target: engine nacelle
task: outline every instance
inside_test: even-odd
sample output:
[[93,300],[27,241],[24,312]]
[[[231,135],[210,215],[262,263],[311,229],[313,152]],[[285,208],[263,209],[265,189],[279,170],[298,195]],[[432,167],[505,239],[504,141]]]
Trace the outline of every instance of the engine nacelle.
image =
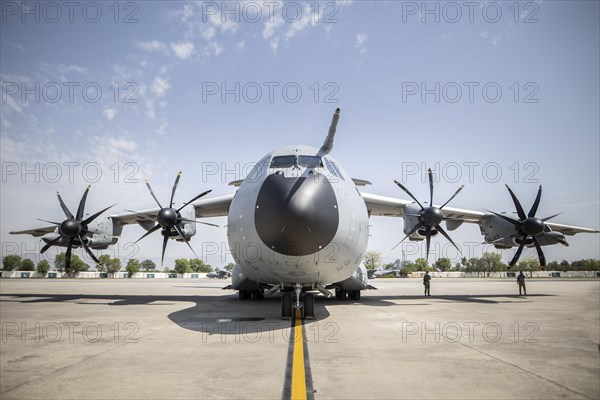
[[[182,222],[179,225],[186,239],[189,240],[196,234],[196,223]],[[180,212],[181,217],[185,219],[194,220],[196,219],[195,212],[195,208],[189,204],[188,206],[184,207]],[[183,239],[177,234],[175,230],[172,231],[176,233],[171,236],[178,236],[176,239],[178,241],[183,241]]]
[[83,240],[86,240],[86,244],[90,247],[94,249],[104,249],[108,248],[108,246],[116,243],[118,239],[114,237],[101,234],[93,234]]

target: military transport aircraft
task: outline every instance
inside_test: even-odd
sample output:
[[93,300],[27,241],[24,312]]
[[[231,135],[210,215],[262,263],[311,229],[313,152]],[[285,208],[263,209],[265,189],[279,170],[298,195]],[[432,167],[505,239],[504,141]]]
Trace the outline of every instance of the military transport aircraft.
[[196,233],[197,218],[227,216],[227,237],[235,263],[232,273],[232,287],[239,292],[239,300],[257,299],[282,291],[282,318],[291,318],[294,309],[301,309],[305,318],[314,317],[314,297],[311,291],[318,291],[329,297],[333,288],[337,298],[359,300],[368,283],[367,272],[362,262],[368,244],[370,215],[403,217],[405,239],[420,241],[425,239],[428,253],[431,238],[439,233],[456,246],[446,231],[453,231],[465,222],[478,224],[485,241],[499,248],[519,247],[509,265],[515,264],[525,246],[536,248],[542,267],[546,261],[541,247],[559,243],[567,245],[565,236],[583,232],[599,232],[591,229],[546,222],[557,215],[539,219],[536,215],[542,192],[541,185],[534,202],[527,215],[512,190],[507,188],[517,211],[518,218],[494,212],[485,213],[445,206],[461,191],[462,187],[447,201],[440,206],[434,206],[432,174],[429,170],[430,198],[424,206],[402,183],[395,183],[413,199],[405,200],[360,192],[358,188],[370,182],[352,178],[330,154],[340,114],[339,108],[334,113],[327,137],[320,148],[298,145],[282,147],[267,154],[257,163],[245,179],[230,183],[238,188],[234,194],[204,199],[209,189],[177,208],[173,208],[173,201],[181,173],[176,178],[169,203],[161,204],[147,181],[146,185],[159,208],[100,217],[109,207],[83,219],[85,204],[89,186],[85,191],[74,216],[58,194],[58,200],[67,219],[61,222],[46,221],[50,226],[10,233],[41,236],[46,245],[41,249],[42,253],[52,246],[67,246],[67,264],[73,247],[82,247],[98,263],[90,249],[104,249],[116,243],[124,225],[137,223],[147,231],[140,239],[160,230],[163,236],[162,255],[163,259],[169,238],[184,242],[193,250],[189,241]]

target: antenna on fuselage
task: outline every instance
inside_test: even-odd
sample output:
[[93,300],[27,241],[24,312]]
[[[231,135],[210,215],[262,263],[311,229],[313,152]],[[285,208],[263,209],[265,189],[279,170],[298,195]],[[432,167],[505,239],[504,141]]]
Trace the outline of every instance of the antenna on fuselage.
[[320,150],[318,154],[322,156],[330,153],[333,147],[333,143],[336,130],[340,115],[340,108],[337,108],[333,116],[331,124],[329,130],[328,134]]

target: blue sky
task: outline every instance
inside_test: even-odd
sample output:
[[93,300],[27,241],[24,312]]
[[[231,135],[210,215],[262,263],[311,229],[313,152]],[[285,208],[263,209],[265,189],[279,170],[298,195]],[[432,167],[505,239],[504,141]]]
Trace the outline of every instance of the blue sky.
[[[435,197],[443,202],[464,182],[465,190],[450,204],[476,210],[514,211],[505,183],[511,186],[528,209],[540,183],[545,189],[538,214],[544,216],[565,211],[554,221],[599,229],[599,89],[599,3],[595,1],[473,2],[470,9],[461,2],[164,2],[136,2],[80,2],[71,11],[62,3],[2,2],[0,77],[2,82],[1,117],[1,238],[3,255],[15,252],[34,258],[37,239],[7,234],[11,230],[42,226],[35,218],[60,219],[62,215],[54,192],[58,190],[73,209],[88,183],[93,183],[87,208],[91,213],[115,202],[114,212],[155,206],[142,181],[148,177],[160,199],[166,199],[178,170],[184,170],[176,199],[183,202],[210,188],[215,195],[233,192],[227,182],[242,178],[252,164],[273,148],[293,143],[321,145],[335,107],[343,109],[333,154],[351,175],[372,181],[367,192],[407,198],[392,182],[401,179],[420,199],[428,198],[424,171],[432,166],[438,180]],[[384,252],[386,262],[401,256],[401,249],[389,250],[402,236],[402,219],[373,217],[370,248]],[[192,241],[195,250],[216,267],[227,262],[226,228],[201,227]],[[599,235],[580,235],[569,239],[571,247],[545,247],[548,260],[600,258]],[[141,227],[130,226],[112,253],[122,257],[160,259],[160,234],[146,239],[136,249],[125,246],[143,234]],[[470,256],[485,251],[477,226],[463,226],[451,235]],[[165,265],[180,257],[193,257],[186,245],[170,242]],[[456,257],[443,238],[435,239],[439,254]],[[405,247],[408,258],[417,258],[423,246]],[[226,226],[225,217],[212,221]],[[503,251],[506,262],[514,251]]]

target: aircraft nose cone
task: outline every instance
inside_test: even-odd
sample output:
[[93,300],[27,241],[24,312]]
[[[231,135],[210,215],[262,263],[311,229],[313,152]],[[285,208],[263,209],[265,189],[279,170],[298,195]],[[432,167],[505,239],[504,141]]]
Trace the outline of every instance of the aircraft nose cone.
[[294,256],[301,256],[315,253],[329,244],[336,234],[339,222],[339,216],[336,197],[330,182],[324,175],[317,173],[311,173],[307,176],[298,178],[286,178],[281,174],[273,174],[267,177],[262,185],[258,195],[255,211],[255,226],[260,239],[271,249],[282,254]]
[[423,212],[421,216],[422,220],[425,225],[430,227],[434,227],[438,225],[442,222],[443,218],[443,213],[439,208],[433,207],[426,207]]

